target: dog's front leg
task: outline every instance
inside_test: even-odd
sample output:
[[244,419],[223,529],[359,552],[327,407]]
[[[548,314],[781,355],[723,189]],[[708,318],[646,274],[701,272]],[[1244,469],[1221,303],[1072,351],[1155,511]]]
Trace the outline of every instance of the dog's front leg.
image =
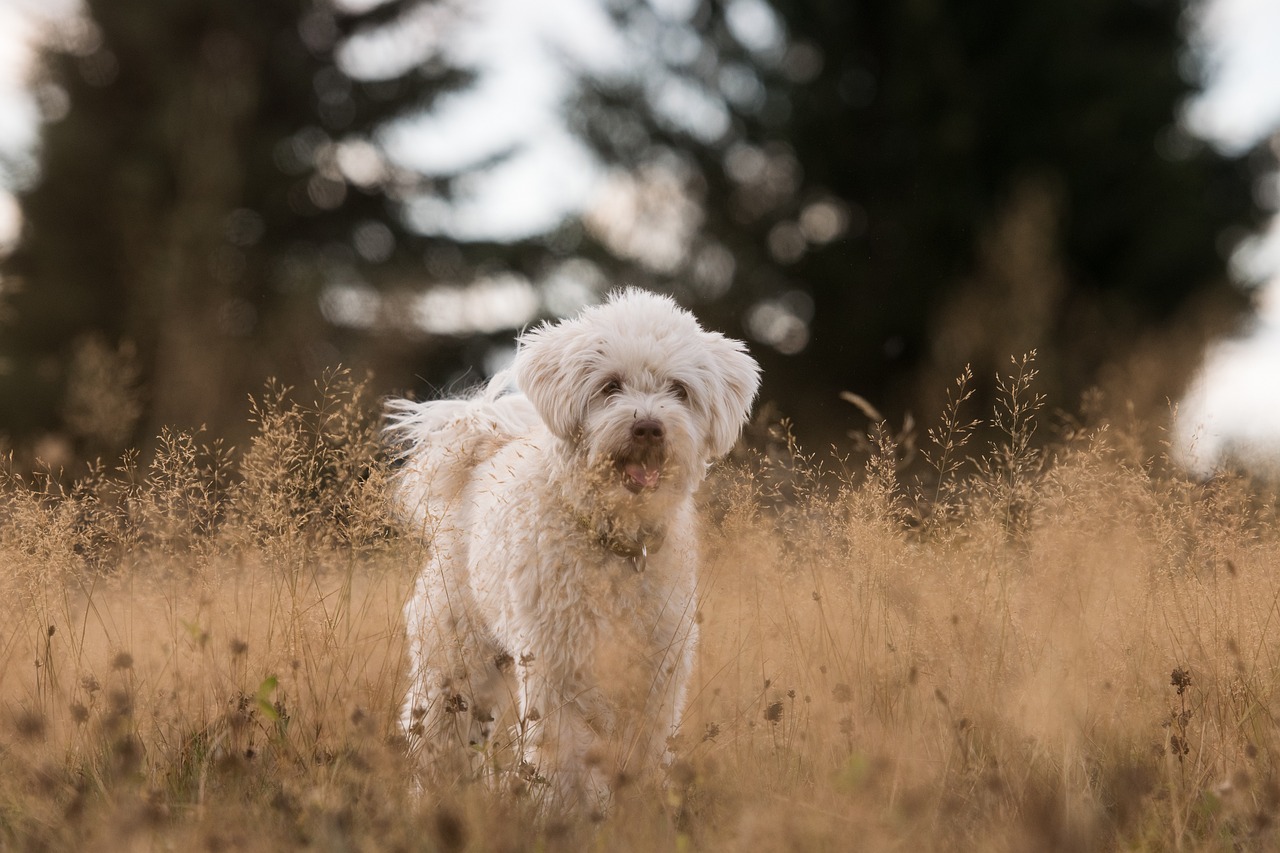
[[420,577],[406,609],[410,665],[410,688],[402,710],[401,722],[420,769],[432,783],[445,785],[489,775],[489,741],[505,710],[511,707],[510,658],[491,644],[475,626],[466,597],[454,586],[445,584],[447,565],[433,557]]
[[682,620],[667,627],[667,631],[658,633],[659,640],[653,654],[654,670],[644,702],[644,712],[638,718],[630,753],[643,762],[642,768],[653,769],[667,767],[674,758],[670,743],[680,727],[687,704],[688,687],[692,672],[697,639],[697,627],[692,620]]
[[554,809],[605,812],[610,796],[607,771],[608,757],[605,746],[612,727],[612,716],[598,689],[587,687],[578,679],[541,673],[534,667],[527,665],[521,679],[519,728],[523,746],[525,776],[541,789],[544,805]]

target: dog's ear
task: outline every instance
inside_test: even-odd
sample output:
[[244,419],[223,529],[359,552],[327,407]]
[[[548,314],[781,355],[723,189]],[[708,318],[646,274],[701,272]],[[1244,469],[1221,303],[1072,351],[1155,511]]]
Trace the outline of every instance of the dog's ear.
[[759,386],[759,366],[747,352],[743,343],[714,332],[703,332],[707,340],[707,349],[711,357],[710,381],[717,389],[705,410],[708,422],[707,439],[707,455],[710,460],[726,455],[736,442],[747,418]]
[[575,441],[585,417],[587,400],[584,390],[588,361],[576,339],[583,333],[575,321],[565,321],[558,324],[545,324],[527,332],[520,337],[513,367],[516,382],[553,434],[567,441]]

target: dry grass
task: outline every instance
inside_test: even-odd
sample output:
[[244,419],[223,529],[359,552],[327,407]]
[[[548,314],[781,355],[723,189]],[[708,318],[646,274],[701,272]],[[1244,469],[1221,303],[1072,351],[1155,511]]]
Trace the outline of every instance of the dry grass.
[[414,795],[394,718],[404,687],[402,609],[423,546],[398,537],[383,514],[383,480],[373,404],[344,373],[326,378],[311,405],[274,390],[253,409],[258,435],[243,453],[203,445],[200,436],[166,435],[154,464],[92,471],[73,486],[8,470],[0,484],[0,849],[473,850],[505,849],[912,850],[1264,850],[1279,844],[1280,541],[1272,492],[1233,476],[1197,483],[1138,452],[1133,430],[1102,423],[1051,429],[1027,358],[1000,379],[1001,406],[979,425],[963,410],[973,378],[963,376],[937,426],[925,430],[914,466],[916,437],[876,425],[859,462],[805,458],[775,429],[776,441],[721,469],[708,493],[708,563],[702,577],[704,645],[678,761],[666,782],[633,779],[603,823],[538,813],[527,798],[472,784]]

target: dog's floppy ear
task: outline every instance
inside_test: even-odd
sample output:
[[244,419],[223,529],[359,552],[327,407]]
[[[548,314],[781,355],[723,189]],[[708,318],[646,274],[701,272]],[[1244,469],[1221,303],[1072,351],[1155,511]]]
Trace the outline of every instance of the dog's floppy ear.
[[565,321],[558,324],[545,324],[529,331],[520,337],[513,367],[517,385],[522,390],[553,434],[567,441],[575,441],[586,414],[587,399],[584,390],[589,363],[576,339],[583,334],[579,324],[573,321]]
[[708,424],[707,441],[708,458],[714,459],[725,455],[733,447],[748,416],[759,385],[759,366],[747,352],[743,343],[714,332],[704,332],[710,358],[710,382],[718,388],[712,399],[715,403],[706,408]]

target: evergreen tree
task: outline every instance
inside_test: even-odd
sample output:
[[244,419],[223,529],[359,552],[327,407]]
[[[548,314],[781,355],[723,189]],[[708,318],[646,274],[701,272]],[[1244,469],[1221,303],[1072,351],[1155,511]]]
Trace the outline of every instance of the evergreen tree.
[[216,435],[243,425],[246,393],[259,390],[268,375],[287,383],[308,382],[340,358],[376,360],[380,341],[345,333],[321,315],[325,283],[415,275],[431,242],[405,227],[399,201],[417,192],[433,191],[421,178],[394,169],[375,144],[377,130],[390,120],[430,108],[433,98],[464,83],[466,74],[434,62],[407,62],[375,79],[353,79],[338,60],[347,38],[393,27],[425,5],[422,0],[393,0],[356,14],[319,0],[166,0],[86,0],[87,32],[46,52],[44,77],[58,101],[44,128],[37,181],[20,198],[25,223],[18,248],[4,265],[7,282],[18,284],[0,342],[6,370],[0,377],[1,429],[19,440],[67,426],[87,452],[108,452],[157,432],[164,423],[190,427],[207,424]]
[[892,412],[936,409],[933,398],[967,362],[988,378],[1014,355],[1038,348],[1043,386],[1057,404],[1074,409],[1085,389],[1106,383],[1111,367],[1123,375],[1123,393],[1155,406],[1178,395],[1198,361],[1204,336],[1240,316],[1248,301],[1226,276],[1226,259],[1235,240],[1258,225],[1248,161],[1226,157],[1186,136],[1176,114],[1194,90],[1182,35],[1184,5],[1170,0],[1048,0],[1041,2],[930,0],[906,3],[704,0],[682,17],[639,5],[620,8],[619,20],[657,45],[681,44],[687,31],[698,32],[702,47],[662,61],[661,70],[725,105],[724,132],[709,142],[654,103],[652,78],[588,89],[580,115],[606,159],[635,164],[676,151],[691,175],[685,184],[702,207],[703,227],[669,284],[695,301],[700,245],[725,246],[736,261],[731,287],[699,311],[722,327],[764,341],[765,397],[776,400],[816,437],[823,423],[848,423],[838,392],[856,391]]
[[[25,233],[5,272],[24,281],[0,346],[9,371],[0,377],[0,408],[19,437],[66,426],[105,447],[104,412],[125,421],[145,403],[142,436],[169,422],[226,429],[242,420],[242,398],[269,374],[300,383],[339,359],[372,365],[392,384],[416,374],[435,386],[481,364],[504,331],[474,338],[404,335],[404,302],[434,278],[463,283],[482,270],[514,269],[544,283],[567,258],[599,273],[600,285],[631,283],[672,291],[717,328],[754,340],[765,369],[764,399],[775,400],[813,440],[841,433],[851,416],[837,394],[855,390],[892,414],[936,409],[931,396],[968,362],[987,377],[1013,356],[1035,347],[1051,399],[1069,408],[1114,365],[1130,365],[1123,390],[1147,404],[1178,394],[1198,359],[1205,315],[1239,317],[1246,301],[1224,275],[1233,240],[1256,224],[1249,164],[1199,145],[1179,128],[1176,111],[1195,88],[1183,72],[1182,5],[1172,0],[994,0],[893,3],[736,0],[614,4],[611,9],[637,64],[631,73],[583,77],[569,120],[615,170],[599,206],[552,234],[507,245],[425,237],[406,226],[400,205],[417,194],[450,195],[450,180],[402,173],[384,158],[373,131],[466,80],[438,62],[404,63],[376,79],[353,79],[336,59],[347,36],[379,27],[395,28],[424,0],[393,0],[362,13],[342,13],[321,0],[171,0],[87,0],[99,37],[50,56],[50,77],[66,92],[65,116],[46,127],[40,182],[22,196]],[[321,298],[333,282],[361,282],[383,298],[338,306]],[[149,395],[131,406],[126,393],[94,394],[132,385],[131,362]],[[359,330],[332,320],[341,311],[377,314]]]

